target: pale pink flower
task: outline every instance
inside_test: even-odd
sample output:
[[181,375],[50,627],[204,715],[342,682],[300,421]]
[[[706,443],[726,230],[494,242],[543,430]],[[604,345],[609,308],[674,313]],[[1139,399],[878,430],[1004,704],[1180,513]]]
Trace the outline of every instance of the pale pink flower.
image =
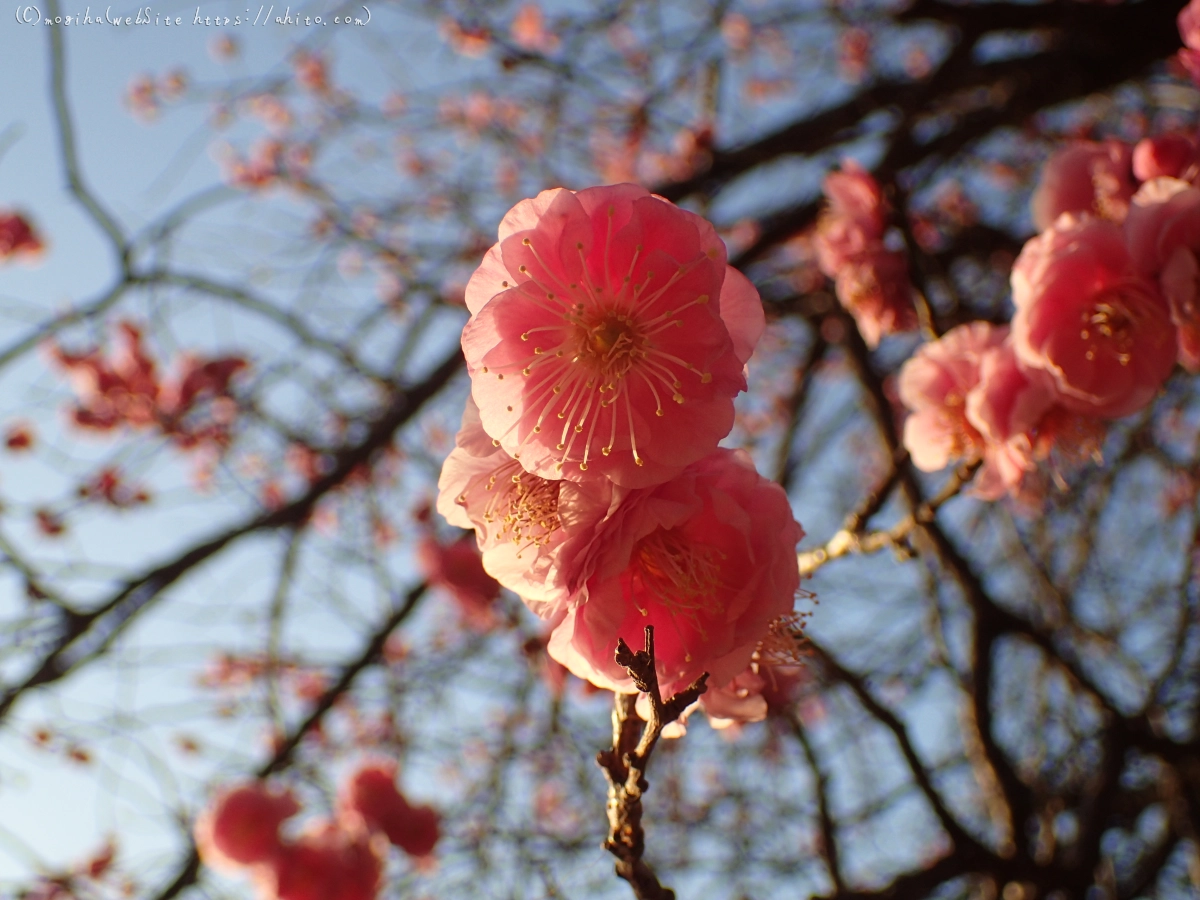
[[1135,268],[1142,274],[1157,280],[1170,309],[1171,319],[1177,328],[1178,360],[1190,373],[1200,371],[1200,267],[1196,259],[1200,251],[1200,190],[1181,180],[1173,178],[1158,178],[1145,183],[1134,197],[1130,212],[1125,224],[1126,237]]
[[1142,182],[1161,177],[1182,178],[1186,180],[1190,174],[1194,174],[1197,160],[1197,149],[1195,143],[1185,135],[1174,133],[1145,138],[1135,146],[1132,158],[1132,167],[1135,178]]
[[280,853],[271,860],[268,871],[259,870],[256,875],[267,896],[279,900],[374,900],[381,888],[387,843],[383,834],[373,833],[361,823],[317,821],[294,841],[286,843]]
[[628,488],[663,482],[715,448],[733,425],[733,397],[746,387],[744,366],[765,326],[761,302],[751,282],[726,264],[726,249],[709,222],[628,183],[573,192],[558,188],[517,204],[500,223],[498,243],[491,248],[466,287],[465,300],[472,317],[464,330],[462,343],[484,429],[528,471],[547,479],[606,477]]
[[412,807],[396,786],[397,767],[393,761],[374,761],[360,766],[345,782],[339,796],[339,807],[344,818],[361,817],[368,827],[385,835],[392,844],[417,857],[429,856],[438,840],[440,818],[435,810],[426,806]]
[[[538,611],[543,603],[552,608],[566,599],[566,591],[557,562],[559,547],[568,539],[570,526],[573,534],[586,529],[586,523],[603,518],[617,500],[612,484],[605,478],[580,483],[546,479],[526,471],[484,433],[476,403],[468,396],[456,446],[445,461],[438,483],[437,511],[452,525],[475,530],[484,570],[503,585],[521,596],[530,607]],[[565,524],[559,513],[560,502],[571,510]]]
[[1049,228],[1062,213],[1086,213],[1120,222],[1124,217],[1134,188],[1131,177],[1131,150],[1129,146],[1116,140],[1101,142],[1078,142],[1055,152],[1046,163],[1031,201],[1031,210],[1035,227],[1040,231]]
[[1012,269],[1013,302],[1017,310],[1012,321],[1013,342],[1017,357],[1025,367],[1045,370],[1052,376],[1060,404],[1070,410],[1104,418],[1120,418],[1149,404],[1174,366],[1176,338],[1168,307],[1153,281],[1135,272],[1120,227],[1109,221],[1063,215],[1050,230],[1027,242]]
[[206,865],[226,871],[236,871],[244,867],[272,862],[283,849],[278,831],[281,824],[300,811],[300,806],[290,791],[269,789],[262,781],[254,781],[227,789],[218,794],[198,818],[194,830],[198,853]]
[[613,659],[618,636],[636,650],[642,647],[644,626],[654,625],[658,680],[665,697],[677,692],[707,671],[714,686],[726,685],[746,668],[773,620],[791,613],[800,578],[794,548],[803,534],[782,487],[760,476],[745,452],[721,449],[693,464],[670,482],[628,493],[617,509],[596,527],[591,542],[573,549],[568,580],[573,590],[567,612],[550,637],[549,654],[575,674],[602,688],[631,693],[634,684]]
[[985,443],[983,437],[967,415],[967,396],[980,382],[980,366],[987,352],[1002,345],[1008,335],[1008,328],[980,321],[956,327],[935,341],[922,345],[904,365],[897,380],[900,399],[911,412],[904,423],[903,442],[915,466],[923,471],[937,471],[957,460],[973,461],[981,457]]

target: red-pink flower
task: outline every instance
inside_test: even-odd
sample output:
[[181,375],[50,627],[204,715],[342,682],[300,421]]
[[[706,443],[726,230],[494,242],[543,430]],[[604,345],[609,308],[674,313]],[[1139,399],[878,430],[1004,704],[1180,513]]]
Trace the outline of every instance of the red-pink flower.
[[339,798],[339,805],[343,814],[350,813],[361,817],[368,827],[384,834],[391,843],[415,857],[425,857],[431,853],[439,838],[440,816],[431,806],[411,806],[398,789],[396,783],[396,764],[390,761],[378,761],[365,764],[356,770],[345,782]]
[[1197,148],[1194,142],[1184,134],[1173,133],[1145,138],[1135,146],[1132,158],[1132,167],[1135,178],[1142,182],[1161,177],[1181,178],[1187,180],[1194,174],[1197,161]]
[[803,534],[782,488],[759,475],[745,452],[720,449],[694,464],[668,483],[630,492],[563,565],[569,567],[570,605],[550,638],[549,654],[577,675],[605,689],[632,692],[632,682],[613,657],[618,636],[636,649],[642,647],[644,626],[653,624],[659,682],[665,696],[677,692],[707,670],[714,688],[723,687],[745,669],[772,621],[791,613],[800,578],[794,548]]
[[430,586],[440,588],[450,594],[458,604],[463,619],[468,625],[481,630],[486,630],[496,625],[495,601],[499,595],[500,584],[484,570],[476,543],[468,537],[444,544],[431,534],[422,539],[417,548],[417,560],[423,574]]
[[1134,189],[1131,177],[1131,148],[1122,142],[1111,140],[1102,143],[1080,142],[1064,148],[1053,154],[1046,163],[1031,201],[1032,215],[1035,227],[1040,231],[1048,229],[1062,213],[1087,213],[1120,222],[1124,218]]
[[589,522],[604,517],[615,499],[612,483],[603,478],[578,483],[546,479],[526,471],[484,433],[476,404],[469,396],[455,448],[444,462],[438,485],[437,511],[452,525],[475,530],[484,570],[503,585],[521,596],[530,607],[538,611],[542,604],[556,605],[565,600],[565,590],[557,560],[560,547],[569,537],[559,512],[560,502],[571,509],[569,524]]
[[283,845],[278,832],[281,824],[300,811],[300,806],[290,791],[269,789],[262,781],[254,781],[227,789],[218,794],[198,818],[195,827],[195,840],[201,859],[208,865],[219,869],[235,871],[248,866],[269,863],[279,855]]
[[260,885],[276,900],[374,900],[381,888],[387,842],[383,835],[371,831],[361,824],[319,821],[315,823],[294,841],[285,844],[279,854],[270,861],[269,873],[259,872]]
[[733,397],[746,387],[744,367],[765,325],[761,302],[750,281],[726,264],[726,249],[709,222],[631,184],[592,188],[575,193],[564,189],[546,191],[513,207],[500,224],[498,243],[491,248],[466,287],[465,301],[472,315],[461,340],[485,431],[528,471],[547,479],[582,479],[602,475],[627,488],[663,482],[715,448],[733,425]]
[[1126,237],[1135,268],[1142,274],[1156,279],[1170,308],[1171,318],[1177,329],[1178,361],[1191,372],[1200,371],[1200,267],[1197,260],[1200,249],[1200,190],[1181,180],[1173,178],[1157,178],[1144,184],[1135,196],[1125,225]]
[[0,210],[0,263],[19,257],[35,257],[43,248],[43,242],[25,217],[19,213]]
[[1135,271],[1120,227],[1106,220],[1062,216],[1049,231],[1027,242],[1015,264],[1011,276],[1016,311],[1012,323],[1013,342],[1017,357],[1025,367],[1045,370],[1053,379],[1060,403],[1069,410],[1106,418],[1119,418],[1150,403],[1175,364],[1176,336],[1167,305],[1153,282]]

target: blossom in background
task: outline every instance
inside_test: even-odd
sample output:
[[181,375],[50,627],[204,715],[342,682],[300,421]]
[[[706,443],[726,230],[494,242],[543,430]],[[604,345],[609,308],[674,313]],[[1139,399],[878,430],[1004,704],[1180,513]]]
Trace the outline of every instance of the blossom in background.
[[1125,226],[1126,236],[1134,267],[1141,274],[1156,280],[1169,306],[1171,319],[1177,330],[1178,362],[1191,372],[1200,371],[1200,264],[1197,259],[1200,249],[1200,190],[1183,180],[1163,176],[1146,182],[1135,195]]
[[1103,142],[1078,142],[1057,151],[1046,161],[1031,201],[1031,211],[1035,227],[1040,231],[1050,228],[1062,213],[1085,213],[1119,222],[1123,220],[1134,191],[1132,176],[1132,150],[1127,144],[1113,139]]
[[765,326],[761,302],[751,282],[726,264],[726,249],[709,222],[631,184],[581,190],[552,189],[513,207],[500,224],[499,238],[467,285],[465,299],[472,316],[464,330],[462,342],[483,427],[526,470],[547,479],[583,480],[600,474],[627,488],[663,482],[711,451],[733,426],[733,396],[746,388],[744,366]]
[[382,834],[372,831],[360,823],[356,824],[319,820],[310,825],[296,840],[287,842],[266,869],[253,873],[262,895],[270,900],[374,900],[382,886],[387,841]]
[[883,336],[914,329],[917,323],[906,256],[902,252],[888,249],[884,242],[887,225],[887,206],[882,191],[872,175],[848,159],[840,171],[828,174],[822,185],[828,204],[819,221],[813,241],[819,267],[823,273],[834,280],[839,303],[852,315],[865,342],[871,347],[876,347]]
[[475,542],[468,537],[444,543],[430,533],[421,540],[417,548],[417,562],[423,576],[431,587],[439,588],[449,594],[457,604],[464,623],[480,630],[488,630],[497,623],[494,605],[499,594],[500,584],[484,570],[479,550]]
[[1180,12],[1177,17],[1177,25],[1184,47],[1178,53],[1176,58],[1193,81],[1200,85],[1200,0],[1192,0]]
[[339,808],[343,816],[350,815],[360,816],[369,828],[384,834],[391,843],[413,857],[422,858],[431,854],[440,837],[440,816],[431,806],[412,806],[396,786],[397,768],[393,761],[373,761],[361,765],[346,781],[339,796]]
[[1034,468],[1034,444],[1038,425],[1057,400],[1052,383],[1042,372],[1022,368],[1013,350],[1009,327],[974,321],[955,328],[936,341],[921,346],[901,370],[898,387],[901,400],[910,411],[904,425],[903,442],[916,468],[933,472],[956,462],[983,462],[972,484],[972,494],[990,500],[1018,490],[1026,473]]
[[26,259],[34,257],[43,250],[44,244],[25,216],[17,212],[0,209],[0,264],[13,259]]
[[47,347],[51,362],[64,371],[78,398],[70,416],[75,426],[93,431],[110,431],[122,426],[158,429],[181,449],[190,450],[206,446],[226,447],[231,439],[231,427],[237,416],[237,405],[229,395],[233,378],[249,366],[243,357],[204,358],[193,354],[182,354],[165,378],[160,376],[157,365],[144,346],[141,328],[129,321],[118,322],[115,345],[110,355],[94,349],[74,354],[53,343]]
[[713,688],[724,687],[746,668],[773,620],[791,614],[800,578],[794,548],[803,535],[781,486],[761,477],[745,452],[720,449],[692,465],[671,481],[628,493],[614,511],[595,527],[587,542],[562,561],[571,593],[566,613],[551,635],[549,653],[575,674],[609,690],[629,692],[634,689],[627,672],[612,659],[618,636],[635,648],[641,646],[644,626],[655,625],[655,648],[659,681],[664,697],[680,691],[705,671]]
[[1133,177],[1142,182],[1161,177],[1189,179],[1197,174],[1198,151],[1195,142],[1184,134],[1173,133],[1144,138],[1134,148],[1132,159]]
[[1011,277],[1015,310],[1011,335],[1017,357],[1025,367],[1042,370],[1052,377],[1060,404],[1069,410],[1102,418],[1119,418],[1148,405],[1175,365],[1176,335],[1167,305],[1153,281],[1135,272],[1120,226],[1101,219],[1064,215],[1048,230],[1026,243],[1013,268]]
[[263,782],[253,781],[227,789],[216,796],[196,821],[195,838],[200,858],[209,866],[228,871],[237,871],[248,866],[270,863],[282,851],[282,840],[279,834],[280,825],[300,811],[300,806],[290,791],[269,789]]

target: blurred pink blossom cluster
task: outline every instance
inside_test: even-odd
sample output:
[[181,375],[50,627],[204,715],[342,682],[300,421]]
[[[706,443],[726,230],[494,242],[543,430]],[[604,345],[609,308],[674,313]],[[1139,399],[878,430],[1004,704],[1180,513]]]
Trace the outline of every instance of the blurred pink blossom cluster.
[[461,429],[439,480],[438,510],[451,524],[474,530],[484,569],[550,623],[549,655],[573,673],[604,689],[633,693],[634,683],[613,658],[618,638],[640,649],[645,625],[654,625],[658,679],[665,698],[708,671],[710,689],[700,704],[718,701],[722,718],[754,720],[766,715],[758,664],[775,625],[791,623],[799,578],[795,547],[803,534],[782,488],[759,475],[746,453],[716,447],[733,426],[733,398],[746,388],[746,364],[766,324],[756,288],[726,262],[726,248],[710,223],[639,187],[625,184],[581,190],[550,189],[513,207],[500,224],[498,239],[466,286],[465,301],[471,316],[461,337],[472,387]]
[[261,781],[251,781],[228,788],[217,795],[195,822],[195,841],[201,860],[213,868],[232,873],[246,872],[252,879],[262,900],[374,900],[381,887],[389,842],[422,864],[427,863],[439,838],[440,815],[430,806],[412,806],[396,786],[396,764],[387,761],[362,764],[342,785],[334,818],[315,820],[293,838],[280,833],[281,827],[302,809],[292,792],[271,788]]
[[231,440],[231,427],[237,416],[237,405],[230,394],[232,379],[249,364],[240,356],[208,358],[193,354],[180,354],[169,376],[160,375],[156,361],[145,350],[141,328],[131,322],[122,320],[116,327],[116,346],[109,356],[98,348],[74,354],[53,343],[46,348],[52,363],[65,372],[75,390],[78,400],[70,415],[75,426],[93,431],[110,431],[122,426],[138,429],[155,428],[183,450],[207,447],[226,448]]
[[1042,232],[1027,242],[1010,275],[1015,313],[1010,327],[978,322],[960,326],[917,352],[900,373],[900,397],[911,413],[905,425],[904,442],[918,468],[932,472],[956,461],[983,462],[973,487],[977,494],[990,499],[1020,491],[1024,477],[1054,450],[1071,459],[1097,453],[1105,421],[1131,415],[1150,404],[1177,363],[1190,372],[1200,371],[1200,230],[1200,148],[1194,139],[1177,133],[1146,138],[1133,147],[1117,141],[1076,143],[1049,158],[1032,201],[1033,218]]
[[819,222],[814,240],[818,265],[823,273],[834,280],[838,300],[853,317],[864,340],[871,347],[875,347],[884,335],[916,329],[917,323],[906,256],[902,251],[885,247],[888,206],[879,185],[870,173],[848,159],[839,172],[829,173],[822,188],[829,204]]

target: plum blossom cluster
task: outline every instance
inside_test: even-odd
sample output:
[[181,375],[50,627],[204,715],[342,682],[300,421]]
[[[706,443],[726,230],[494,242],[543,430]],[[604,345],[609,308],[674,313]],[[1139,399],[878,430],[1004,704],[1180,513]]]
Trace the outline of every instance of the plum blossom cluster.
[[762,304],[751,282],[726,263],[726,247],[707,221],[631,184],[581,190],[551,189],[516,205],[501,221],[498,239],[466,286],[465,301],[471,316],[461,338],[472,388],[456,444],[441,472],[437,508],[451,524],[474,530],[484,569],[551,624],[547,653],[571,672],[606,690],[636,693],[631,677],[613,658],[618,638],[640,647],[645,625],[654,625],[658,679],[664,697],[680,691],[707,671],[710,687],[701,704],[719,703],[721,718],[748,720],[766,715],[758,666],[782,647],[793,647],[794,603],[800,580],[794,547],[803,535],[782,487],[760,476],[746,453],[716,447],[733,427],[733,398],[746,388],[746,364],[765,326]]
[[115,348],[107,357],[98,347],[81,353],[68,352],[55,343],[47,348],[52,363],[65,372],[77,394],[77,403],[70,413],[73,424],[84,429],[103,432],[125,426],[136,429],[156,429],[182,449],[189,450],[204,446],[222,448],[229,446],[232,426],[237,416],[237,405],[230,393],[232,379],[249,364],[240,356],[208,358],[193,354],[182,354],[167,377],[160,376],[157,364],[143,345],[142,329],[128,320],[117,324]]
[[823,186],[828,205],[818,224],[814,242],[818,265],[823,273],[834,280],[837,299],[853,317],[864,341],[874,348],[883,336],[915,329],[918,323],[913,301],[913,288],[909,280],[907,258],[902,250],[891,249],[886,245],[888,208],[880,186],[870,174],[849,159],[842,166],[842,171],[828,174]]
[[432,807],[411,805],[396,786],[396,766],[390,762],[371,762],[360,767],[342,785],[334,818],[315,820],[293,838],[279,833],[285,822],[301,812],[301,805],[290,791],[273,788],[258,780],[230,787],[217,795],[196,821],[195,838],[201,861],[217,870],[250,875],[261,900],[374,900],[381,887],[389,842],[419,862],[429,860],[439,837],[440,816]]
[[919,349],[900,372],[899,393],[910,412],[903,441],[917,467],[932,472],[956,460],[982,463],[973,488],[981,496],[992,499],[1021,490],[1024,478],[1054,450],[1069,459],[1097,454],[1105,422],[1132,414],[1150,404],[1177,363],[1191,373],[1200,369],[1200,146],[1186,134],[1169,134],[1144,139],[1134,147],[1117,141],[1083,142],[1060,150],[1047,163],[1032,201],[1034,221],[1043,231],[1026,243],[1010,274],[1015,312],[1010,326],[970,322]]

